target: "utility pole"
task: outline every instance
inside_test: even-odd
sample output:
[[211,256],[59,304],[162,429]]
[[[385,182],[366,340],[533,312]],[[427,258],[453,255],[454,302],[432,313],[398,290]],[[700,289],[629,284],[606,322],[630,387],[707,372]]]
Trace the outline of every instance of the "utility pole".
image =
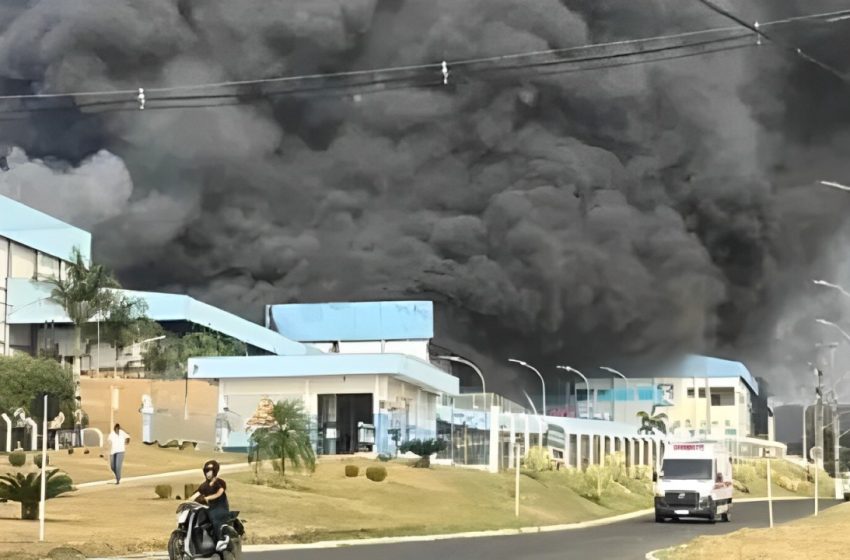
[[[820,449],[823,449],[823,445],[824,435],[823,431],[824,425],[824,418],[823,395],[822,388],[823,372],[817,368],[816,408],[815,429],[815,446]],[[815,465],[817,469],[823,468],[823,455],[821,454],[816,460]]]

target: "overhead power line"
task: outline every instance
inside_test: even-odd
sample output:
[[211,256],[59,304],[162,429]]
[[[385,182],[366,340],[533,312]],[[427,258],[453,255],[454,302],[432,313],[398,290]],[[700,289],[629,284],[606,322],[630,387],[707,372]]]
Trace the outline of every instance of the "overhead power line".
[[[508,61],[517,61],[545,56],[558,56],[585,50],[623,47],[642,44],[646,42],[682,39],[733,31],[739,26],[730,26],[626,40],[561,48],[517,53],[434,63],[326,73],[226,81],[134,89],[1,95],[0,100],[53,99],[91,97],[123,97],[132,96],[133,100],[139,100],[144,104],[152,99],[151,94],[158,94],[241,87],[335,79],[420,71],[439,72],[442,67],[457,68],[479,65],[496,64]],[[850,14],[850,10],[831,11],[771,21],[760,24],[760,28],[818,19],[839,18]],[[733,16],[733,20],[740,25],[744,23],[747,28],[758,33],[758,30]],[[718,7],[705,0],[699,0],[713,9]]]
[[[735,22],[741,27],[748,29],[767,40],[773,43],[831,74],[840,80],[846,83],[850,83],[850,77],[828,64],[803,51],[802,49],[766,33],[762,28],[767,25],[756,22],[751,24],[745,21],[738,16],[719,6],[710,0],[696,0],[713,11]],[[837,15],[833,13],[829,15],[830,18],[841,17],[845,14]],[[800,18],[790,18],[786,21],[800,21]]]
[[[622,52],[593,54],[577,57],[557,58],[521,64],[475,67],[457,70],[452,76],[454,83],[502,79],[507,73],[510,77],[545,76],[677,59],[755,46],[751,33],[738,33],[729,36],[670,45],[652,45],[640,44],[637,50],[634,42],[619,44],[632,47]],[[410,88],[441,86],[446,82],[432,72],[363,80],[328,83],[287,84],[285,88],[236,90],[217,93],[201,93],[190,95],[146,96],[145,110],[224,106],[251,103],[281,96],[294,95],[313,97],[322,96],[347,96]],[[45,100],[48,105],[0,108],[0,113],[7,115],[22,115],[44,111],[82,111],[87,114],[121,111],[137,111],[136,100],[115,98],[77,102],[69,97]],[[5,117],[0,120],[18,120],[13,117]],[[657,41],[653,38],[644,41]]]

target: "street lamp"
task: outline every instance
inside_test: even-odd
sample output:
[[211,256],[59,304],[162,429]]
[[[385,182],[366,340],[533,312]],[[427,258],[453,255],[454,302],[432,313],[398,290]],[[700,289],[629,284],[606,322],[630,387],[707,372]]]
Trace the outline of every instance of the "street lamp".
[[475,371],[479,377],[481,381],[482,385],[482,392],[485,396],[485,405],[486,403],[486,386],[484,377],[482,372],[479,367],[472,362],[464,358],[458,356],[446,355],[441,355],[434,358],[458,363],[460,363],[469,367]]
[[543,415],[545,416],[547,412],[546,401],[546,394],[545,381],[541,373],[535,368],[529,364],[527,362],[511,358],[508,361],[519,365],[527,368],[535,372],[540,379],[542,384],[542,393]]
[[[630,390],[629,381],[624,374],[610,367],[604,366],[600,366],[600,370],[601,369],[621,378],[625,381],[626,389],[626,394],[625,413],[628,418],[628,407],[630,400]],[[616,401],[615,396],[616,392],[614,391],[612,395],[612,421],[614,418],[615,414],[615,409]]]
[[850,191],[850,187],[837,182],[831,181],[827,181],[823,180],[819,182],[822,185],[845,191]]
[[593,419],[592,410],[592,404],[590,398],[590,392],[588,379],[580,372],[574,368],[569,366],[557,365],[556,367],[563,370],[574,373],[580,376],[584,381],[586,388],[586,398],[588,414],[588,419]]
[[846,340],[850,341],[850,335],[842,327],[835,323],[821,318],[814,320],[820,324],[832,327],[839,331]]

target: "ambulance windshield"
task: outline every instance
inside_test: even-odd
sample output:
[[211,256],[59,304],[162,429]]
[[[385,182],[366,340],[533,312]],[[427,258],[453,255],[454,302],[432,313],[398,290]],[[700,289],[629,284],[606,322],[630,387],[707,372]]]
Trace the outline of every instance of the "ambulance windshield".
[[713,480],[712,465],[711,459],[664,459],[662,470],[664,479],[674,480],[676,479],[681,480],[685,479],[690,480]]

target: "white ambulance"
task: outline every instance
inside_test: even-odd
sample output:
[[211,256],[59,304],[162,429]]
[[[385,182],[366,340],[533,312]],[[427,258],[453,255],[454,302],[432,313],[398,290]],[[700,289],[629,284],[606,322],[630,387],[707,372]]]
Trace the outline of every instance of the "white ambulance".
[[654,477],[656,484],[655,509],[656,522],[662,522],[668,519],[691,518],[704,518],[713,523],[719,518],[725,522],[729,522],[733,495],[732,472],[732,459],[724,445],[710,442],[670,442],[666,447],[660,472]]

